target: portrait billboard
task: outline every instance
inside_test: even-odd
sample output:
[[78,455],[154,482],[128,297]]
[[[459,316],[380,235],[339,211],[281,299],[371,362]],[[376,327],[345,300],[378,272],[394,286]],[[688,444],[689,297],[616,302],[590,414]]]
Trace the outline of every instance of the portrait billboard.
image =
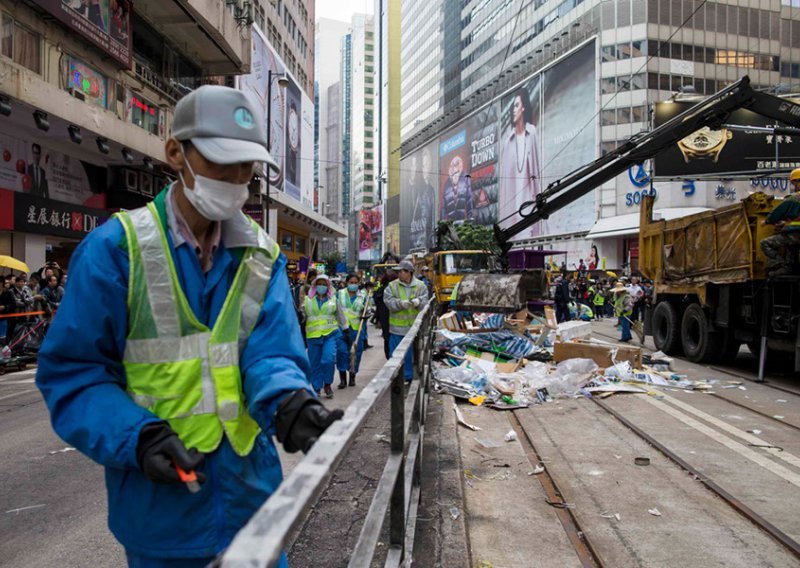
[[269,150],[273,158],[278,164],[279,170],[269,170],[269,187],[284,191],[284,183],[286,132],[284,127],[286,118],[286,90],[282,89],[273,78],[271,91],[268,87],[271,72],[273,77],[286,72],[284,63],[268,43],[261,30],[254,23],[252,27],[251,56],[251,72],[238,78],[240,89],[251,98],[254,104],[263,110],[266,130],[269,138]]
[[[541,189],[577,168],[595,160],[597,156],[598,96],[596,41],[591,41],[545,70],[542,75],[541,160]],[[590,230],[595,222],[596,212],[596,192],[592,191],[562,208],[540,224],[540,235],[555,235]]]
[[128,69],[131,64],[131,3],[127,0],[32,0],[39,6],[71,29],[90,41]]
[[358,212],[358,260],[374,262],[380,260],[383,221],[380,207],[376,207],[369,209],[363,209]]
[[404,253],[413,248],[431,248],[435,243],[435,230],[437,215],[439,174],[437,154],[438,150],[438,143],[434,142],[413,153],[401,163],[400,221],[399,236],[399,250]]
[[[704,176],[760,176],[797,167],[800,162],[800,137],[773,134],[769,132],[752,130],[744,131],[722,128],[714,131],[706,127],[691,134],[658,154],[654,160],[654,173],[656,178],[664,179],[675,178],[696,178]],[[758,127],[772,127],[775,121],[747,109],[740,109],[732,112],[725,124]],[[659,126],[692,107],[696,103],[685,101],[656,103],[655,108],[655,127]],[[792,101],[800,104],[800,99]]]
[[[518,213],[523,204],[533,201],[541,190],[541,175],[539,126],[541,121],[541,76],[536,75],[501,98],[500,105],[501,120],[500,163],[498,181],[498,224],[503,228],[507,228],[521,219]],[[540,235],[540,223],[515,236],[515,240]]]

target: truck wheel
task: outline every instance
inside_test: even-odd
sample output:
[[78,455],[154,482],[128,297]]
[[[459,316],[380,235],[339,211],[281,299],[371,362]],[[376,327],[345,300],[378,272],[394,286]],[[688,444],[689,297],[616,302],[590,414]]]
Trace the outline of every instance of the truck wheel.
[[711,331],[709,322],[706,313],[699,304],[690,304],[683,315],[681,327],[681,337],[684,353],[691,362],[700,362],[709,361],[719,353],[720,339],[719,334]]
[[657,349],[670,355],[679,354],[681,346],[680,341],[680,321],[676,310],[672,303],[665,301],[657,303],[652,315],[652,333],[655,345]]

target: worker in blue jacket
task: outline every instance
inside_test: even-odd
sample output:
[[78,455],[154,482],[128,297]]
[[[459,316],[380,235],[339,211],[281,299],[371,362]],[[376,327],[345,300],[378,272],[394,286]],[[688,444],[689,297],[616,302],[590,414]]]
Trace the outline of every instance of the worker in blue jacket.
[[[64,440],[106,468],[110,529],[125,549],[130,567],[200,567],[211,562],[277,487],[283,478],[273,435],[290,451],[306,451],[342,411],[329,412],[314,396],[307,377],[309,368],[286,276],[286,259],[272,240],[242,212],[255,163],[274,163],[267,150],[262,114],[240,91],[219,86],[203,86],[181,99],[175,109],[172,136],[166,143],[166,161],[179,177],[147,207],[119,214],[86,237],[71,259],[69,287],[39,355],[37,382],[50,411],[53,428]],[[175,466],[195,471],[201,486],[183,484]]]

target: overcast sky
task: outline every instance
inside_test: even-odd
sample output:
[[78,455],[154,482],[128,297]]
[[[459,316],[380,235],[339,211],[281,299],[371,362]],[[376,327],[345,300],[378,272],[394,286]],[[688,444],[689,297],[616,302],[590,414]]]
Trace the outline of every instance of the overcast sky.
[[374,10],[374,0],[316,0],[315,9],[315,18],[325,18],[349,22],[353,14],[357,13],[372,14]]

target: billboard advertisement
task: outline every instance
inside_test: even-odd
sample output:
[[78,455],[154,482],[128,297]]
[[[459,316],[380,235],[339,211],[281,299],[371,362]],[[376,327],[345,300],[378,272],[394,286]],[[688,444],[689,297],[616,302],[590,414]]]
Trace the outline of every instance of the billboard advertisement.
[[32,1],[74,31],[90,41],[126,68],[131,67],[131,19],[130,2],[125,0],[38,0]]
[[[520,220],[518,212],[524,203],[532,201],[541,190],[541,175],[539,130],[541,119],[541,76],[537,75],[522,84],[501,99],[501,157],[499,183],[498,224],[505,229]],[[539,236],[541,227],[537,224],[518,236],[518,238]]]
[[[542,76],[541,157],[541,189],[561,178],[575,169],[596,159],[598,148],[597,132],[598,124],[598,87],[596,45],[592,40],[543,72]],[[554,235],[591,230],[596,218],[596,192],[590,192],[558,211],[540,223],[540,235]]]
[[411,155],[408,159],[403,161],[401,169],[400,215],[399,234],[399,250],[407,251],[413,248],[431,248],[435,243],[435,230],[437,218],[439,174],[437,154],[438,150],[438,142],[433,142]]
[[[662,152],[654,160],[655,178],[695,178],[705,176],[757,176],[771,173],[778,169],[791,169],[800,164],[800,138],[756,131],[733,131],[728,129],[712,130],[706,127],[693,133]],[[684,101],[657,103],[655,107],[655,127],[659,126],[692,107],[693,103]],[[774,121],[748,110],[740,109],[732,112],[726,123],[734,125],[761,127],[774,126]]]
[[378,207],[370,209],[363,209],[358,212],[358,260],[374,262],[380,259],[382,232],[383,223],[381,209]]
[[[425,146],[403,157],[401,164],[401,189],[400,249],[402,254],[415,247],[431,247],[435,225],[430,219],[491,225],[499,223],[504,229],[520,219],[518,212],[523,204],[532,201],[549,184],[575,169],[594,160],[597,154],[598,92],[596,40],[591,40],[550,66],[507,91]],[[515,236],[513,240],[587,231],[593,226],[596,215],[595,193],[589,193],[551,216]],[[427,213],[426,198],[430,186],[436,191],[436,205],[432,217]]]
[[0,161],[0,188],[14,191],[45,199],[97,208],[105,208],[105,193],[92,193],[90,178],[82,161],[51,149],[45,145],[0,134],[0,147],[2,154]]
[[286,88],[286,114],[285,167],[285,192],[300,202],[301,196],[300,186],[302,169],[301,162],[303,141],[302,136],[303,125],[302,120],[302,106],[301,91],[295,81],[291,80]]
[[[268,87],[270,72],[274,75],[285,73],[285,65],[268,43],[262,32],[257,25],[252,25],[251,62],[251,73],[239,77],[239,88],[249,96],[258,107],[264,110],[265,129],[269,134],[269,151],[280,167],[279,171],[270,170],[269,175],[269,187],[284,191],[285,150],[287,134],[284,127],[286,119],[286,99],[289,89],[284,90],[278,86],[277,81],[273,79],[271,91]],[[267,101],[268,95],[272,100]],[[265,124],[269,119],[270,125]]]
[[314,186],[314,102],[302,91],[301,139],[302,143],[300,153],[300,190],[302,203],[315,211],[319,211],[318,192]]

